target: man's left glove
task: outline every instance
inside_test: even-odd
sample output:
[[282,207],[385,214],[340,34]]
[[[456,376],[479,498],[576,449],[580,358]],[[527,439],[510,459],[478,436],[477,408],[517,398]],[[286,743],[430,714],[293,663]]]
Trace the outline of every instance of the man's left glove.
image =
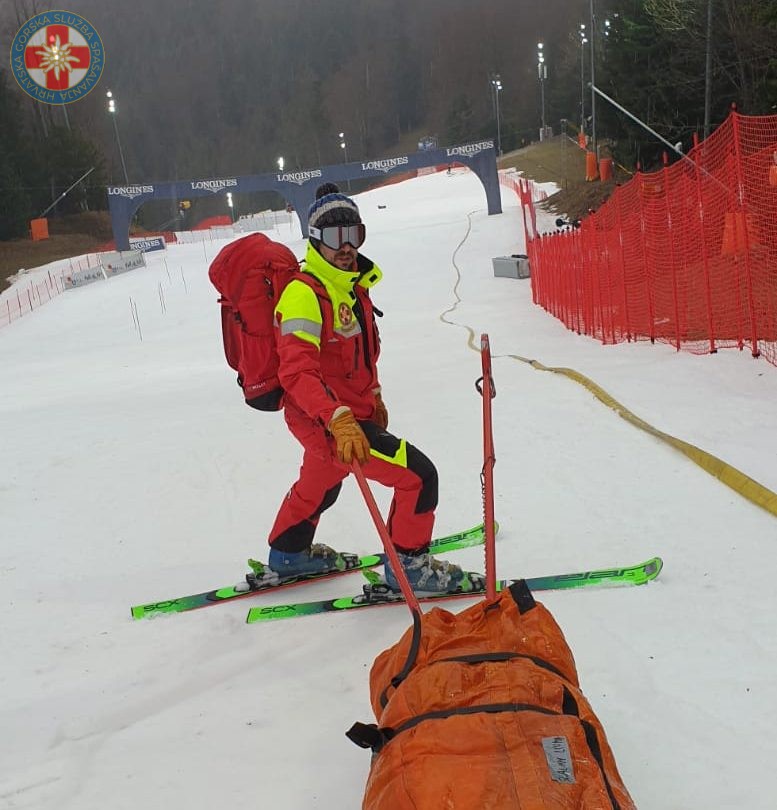
[[375,393],[375,408],[372,419],[381,429],[385,430],[388,425],[388,412],[381,395],[380,388]]

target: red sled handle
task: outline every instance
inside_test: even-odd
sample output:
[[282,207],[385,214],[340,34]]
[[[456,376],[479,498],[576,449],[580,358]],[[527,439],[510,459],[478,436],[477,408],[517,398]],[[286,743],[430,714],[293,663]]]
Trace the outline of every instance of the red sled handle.
[[416,596],[407,578],[403,567],[399,561],[396,551],[364,473],[358,462],[354,461],[352,465],[352,469],[383,545],[385,552],[399,583],[404,598],[414,616],[420,616],[421,608]]
[[496,395],[491,368],[491,355],[488,335],[484,333],[481,337],[481,351],[482,377],[476,381],[475,386],[483,399],[483,426],[484,462],[481,474],[481,482],[485,533],[486,587],[486,598],[490,601],[496,600],[495,530],[493,469],[495,464],[494,444],[493,439],[491,401]]

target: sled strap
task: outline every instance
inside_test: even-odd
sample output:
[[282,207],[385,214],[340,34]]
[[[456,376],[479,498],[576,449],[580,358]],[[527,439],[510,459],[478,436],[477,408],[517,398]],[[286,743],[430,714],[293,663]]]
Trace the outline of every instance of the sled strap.
[[524,614],[536,607],[536,602],[525,580],[521,579],[516,581],[509,586],[509,591],[518,609],[520,615]]
[[[359,747],[372,750],[374,755],[378,755],[382,748],[400,733],[427,721],[448,718],[454,716],[472,715],[481,713],[530,712],[553,716],[560,716],[577,713],[565,710],[561,713],[537,705],[517,703],[498,703],[461,707],[449,710],[442,710],[418,715],[395,728],[386,727],[382,728],[374,724],[355,723],[346,733],[347,737]],[[586,743],[600,770],[610,801],[612,810],[622,809],[611,787],[604,763],[598,735],[593,725],[589,722],[578,718],[584,731]]]
[[526,654],[506,651],[507,652],[491,652],[457,656],[435,660],[432,664],[451,662],[459,662],[468,664],[491,663],[505,662],[517,659],[522,659],[531,661],[535,665],[552,673],[565,681],[569,679],[556,667],[548,662],[538,657]]

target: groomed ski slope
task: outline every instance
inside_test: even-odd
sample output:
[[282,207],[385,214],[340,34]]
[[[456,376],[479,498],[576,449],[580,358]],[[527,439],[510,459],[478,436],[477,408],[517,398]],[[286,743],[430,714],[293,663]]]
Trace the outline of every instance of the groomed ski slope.
[[[222,356],[216,294],[207,281],[207,263],[222,244],[171,246],[165,255],[147,254],[150,267],[67,293],[0,331],[0,605],[0,807],[42,810],[249,807],[291,810],[359,808],[370,759],[343,736],[354,720],[371,721],[367,680],[372,659],[404,632],[409,616],[403,607],[253,626],[244,625],[249,600],[143,623],[130,620],[129,605],[216,587],[241,579],[247,556],[264,557],[267,528],[298,469],[299,451],[279,417],[246,409]],[[474,176],[460,172],[423,177],[358,197],[369,236],[363,249],[386,273],[373,298],[382,311],[382,381],[392,427],[434,458],[442,481],[437,531],[465,529],[480,520],[481,401],[473,386],[481,367],[464,327],[491,335],[497,396],[494,402],[499,577],[512,577],[636,563],[657,554],[666,562],[660,580],[644,588],[543,594],[574,651],[583,687],[604,724],[625,781],[641,810],[773,809],[773,767],[777,759],[777,631],[777,519],[732,492],[668,446],[629,425],[577,383],[505,357],[511,353],[578,370],[652,425],[714,453],[770,488],[777,489],[777,369],[733,350],[701,358],[649,343],[608,347],[572,333],[532,303],[529,282],[492,277],[491,257],[523,251],[522,225],[513,192],[503,191],[504,214],[487,217],[483,189]],[[351,551],[370,553],[380,545],[354,480],[322,520],[318,539]],[[293,590],[295,600],[347,594],[361,587],[358,575]],[[303,254],[297,223],[270,234]],[[469,568],[483,568],[481,548],[454,555]],[[131,300],[141,321],[142,342],[131,318]]]

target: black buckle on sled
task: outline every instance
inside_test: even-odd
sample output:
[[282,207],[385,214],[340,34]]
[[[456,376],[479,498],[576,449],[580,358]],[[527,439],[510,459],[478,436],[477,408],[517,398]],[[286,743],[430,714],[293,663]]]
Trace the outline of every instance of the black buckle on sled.
[[395,734],[391,728],[381,729],[375,724],[365,724],[357,721],[346,733],[347,737],[358,746],[365,749],[371,749],[374,753],[378,753],[386,743],[390,741]]
[[514,582],[509,588],[510,593],[519,610],[519,614],[522,615],[535,607],[536,603],[525,579],[521,579]]
[[[475,381],[475,387],[478,392],[482,397],[484,393],[483,390],[484,377],[482,376]],[[490,398],[493,399],[496,395],[496,391],[493,378],[490,374],[489,378]]]

